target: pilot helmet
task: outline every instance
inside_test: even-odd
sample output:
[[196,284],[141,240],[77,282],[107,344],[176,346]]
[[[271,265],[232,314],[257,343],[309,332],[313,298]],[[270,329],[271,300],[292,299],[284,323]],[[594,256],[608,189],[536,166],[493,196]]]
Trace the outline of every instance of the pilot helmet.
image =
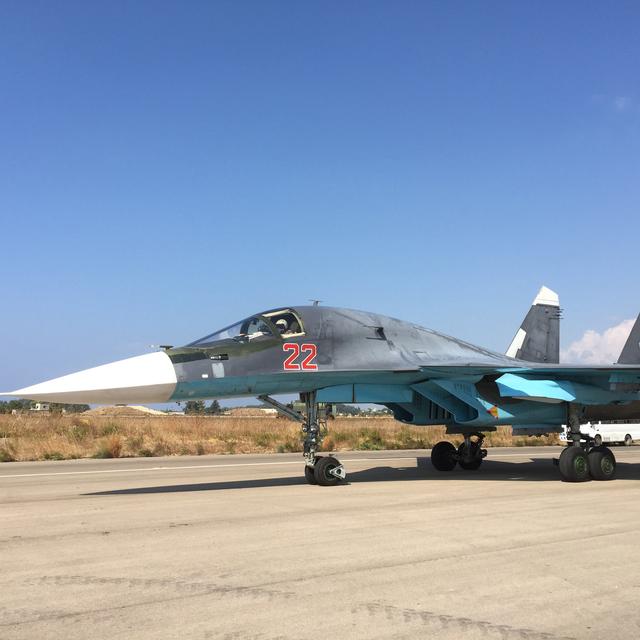
[[283,318],[277,320],[275,324],[281,334],[285,333],[288,327],[288,325],[287,321]]

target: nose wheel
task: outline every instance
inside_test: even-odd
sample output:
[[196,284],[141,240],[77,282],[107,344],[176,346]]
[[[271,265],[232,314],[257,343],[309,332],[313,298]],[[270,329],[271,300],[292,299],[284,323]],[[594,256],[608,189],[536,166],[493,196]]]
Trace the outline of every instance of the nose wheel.
[[308,484],[324,486],[334,486],[346,480],[346,472],[343,465],[334,456],[321,456],[317,454],[322,438],[321,421],[316,400],[316,391],[301,394],[301,398],[305,404],[304,414],[289,407],[266,395],[260,395],[259,399],[275,408],[278,412],[287,417],[301,423],[303,442],[303,454],[305,459],[304,476]]
[[314,466],[305,465],[304,470],[305,479],[310,485],[333,486],[346,479],[346,473],[342,464],[336,458],[332,457],[316,456],[315,462]]
[[310,484],[316,484],[322,486],[334,486],[346,479],[346,473],[342,464],[335,458],[331,456],[320,456],[316,458],[314,467],[305,466],[305,477]]

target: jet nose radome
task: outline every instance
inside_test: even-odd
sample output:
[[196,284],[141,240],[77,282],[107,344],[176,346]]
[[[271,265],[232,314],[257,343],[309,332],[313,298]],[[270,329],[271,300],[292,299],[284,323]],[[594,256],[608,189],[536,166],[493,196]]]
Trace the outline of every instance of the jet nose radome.
[[139,356],[117,361],[57,378],[38,384],[4,394],[38,401],[68,403],[121,404],[167,402],[174,392],[177,381],[175,370],[171,361],[165,352],[155,352]]

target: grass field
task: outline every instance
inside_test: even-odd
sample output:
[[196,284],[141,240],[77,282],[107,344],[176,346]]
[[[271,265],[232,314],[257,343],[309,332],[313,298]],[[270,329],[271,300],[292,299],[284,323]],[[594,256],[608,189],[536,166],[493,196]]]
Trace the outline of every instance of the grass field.
[[[0,415],[0,462],[84,458],[90,457],[99,458],[247,453],[278,453],[302,451],[299,424],[288,420],[272,418],[200,417],[182,416],[156,417],[108,417],[46,414],[42,415],[23,414],[19,415]],[[411,427],[387,418],[338,418],[330,420],[322,448],[325,451],[429,448],[443,438],[459,443],[460,437],[446,437],[444,427]],[[510,446],[558,443],[557,436],[537,437],[513,437],[510,427],[500,427],[497,432],[489,434],[485,442],[489,446]]]

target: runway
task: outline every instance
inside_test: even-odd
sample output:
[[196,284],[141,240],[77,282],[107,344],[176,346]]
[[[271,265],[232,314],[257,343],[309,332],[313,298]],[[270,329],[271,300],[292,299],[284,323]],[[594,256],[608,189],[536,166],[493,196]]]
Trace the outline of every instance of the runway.
[[300,455],[183,457],[0,464],[0,640],[165,638],[287,640],[403,638],[542,640],[571,638],[640,637],[640,447],[615,447],[619,479],[612,482],[562,483],[552,462],[560,447],[492,449],[480,471],[435,472],[425,451],[344,452],[339,455],[347,470],[349,484],[328,488],[306,485]]

